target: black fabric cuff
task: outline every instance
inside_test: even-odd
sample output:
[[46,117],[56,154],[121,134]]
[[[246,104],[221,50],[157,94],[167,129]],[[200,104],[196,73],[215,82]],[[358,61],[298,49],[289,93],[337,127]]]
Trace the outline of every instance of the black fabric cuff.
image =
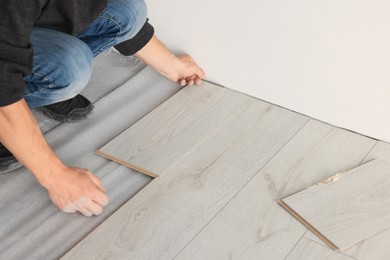
[[20,77],[20,79],[15,77],[16,78],[8,77],[2,77],[4,78],[4,82],[0,83],[0,107],[2,107],[10,105],[16,102],[21,100],[24,96],[25,83]]
[[154,29],[152,25],[147,20],[143,26],[140,30],[134,37],[119,44],[114,47],[123,55],[128,56],[129,56],[134,54],[143,48],[152,38],[154,34]]

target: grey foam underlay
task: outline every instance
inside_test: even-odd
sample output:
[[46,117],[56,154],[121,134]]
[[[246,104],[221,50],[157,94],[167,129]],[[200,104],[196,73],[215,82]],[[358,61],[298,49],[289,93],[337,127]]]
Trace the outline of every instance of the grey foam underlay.
[[95,108],[93,114],[87,119],[78,123],[60,124],[43,116],[39,112],[34,111],[47,141],[61,159],[67,164],[90,169],[101,179],[110,199],[110,203],[105,209],[103,215],[87,218],[79,214],[68,214],[60,212],[49,199],[46,191],[24,167],[11,173],[0,175],[0,259],[55,259],[63,255],[152,180],[144,175],[94,154],[95,150],[99,148],[147,114],[179,90],[179,86],[164,79],[149,68],[145,68],[143,63],[133,58],[121,56],[113,51],[101,55],[95,61],[93,75],[83,94],[95,102]]

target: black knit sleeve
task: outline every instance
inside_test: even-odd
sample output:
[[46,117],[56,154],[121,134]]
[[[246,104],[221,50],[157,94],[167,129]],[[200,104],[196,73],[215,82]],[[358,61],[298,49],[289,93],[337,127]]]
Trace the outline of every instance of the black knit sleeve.
[[23,98],[25,87],[25,83],[23,77],[31,74],[32,64],[32,47],[29,42],[31,31],[34,23],[40,12],[41,4],[39,0],[2,0],[0,3],[0,106],[4,106],[9,105]]
[[151,39],[153,37],[154,33],[154,29],[152,25],[147,20],[143,26],[140,30],[133,38],[123,42],[115,46],[116,49],[122,54],[126,56],[129,56],[134,54],[144,47]]

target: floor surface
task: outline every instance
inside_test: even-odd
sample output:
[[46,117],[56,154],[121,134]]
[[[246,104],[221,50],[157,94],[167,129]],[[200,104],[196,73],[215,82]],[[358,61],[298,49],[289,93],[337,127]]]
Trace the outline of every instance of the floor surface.
[[[115,147],[124,148],[119,144],[129,142],[131,149],[117,154],[122,160],[143,163],[142,167],[159,175],[69,252],[62,259],[106,258],[123,259],[296,259],[324,259],[387,259],[389,246],[377,238],[389,240],[390,230],[386,230],[340,253],[335,252],[317,239],[299,222],[278,204],[278,200],[319,182],[339,172],[343,172],[374,158],[389,159],[390,145],[364,136],[331,126],[288,110],[238,93],[231,101],[228,96],[233,91],[222,88],[218,91],[205,91],[191,87],[180,92],[139,122],[125,131],[121,142],[113,142],[105,152],[113,151]],[[167,159],[158,160],[152,156],[161,153],[158,157]],[[178,105],[169,106],[170,101]]]
[[[210,138],[209,146],[197,146],[195,151],[198,156],[183,156],[183,161],[153,180],[146,176],[98,156],[94,152],[154,109],[179,90],[177,86],[156,75],[136,60],[122,57],[113,52],[104,54],[96,60],[94,76],[85,93],[95,102],[95,112],[88,120],[75,124],[58,125],[36,113],[48,141],[57,153],[66,163],[89,168],[101,178],[111,200],[103,215],[88,219],[78,214],[67,214],[59,212],[50,202],[45,192],[25,169],[0,176],[0,259],[53,259],[61,256],[65,259],[243,259],[388,259],[389,251],[390,230],[385,230],[376,236],[364,241],[341,253],[334,252],[320,241],[293,217],[277,204],[277,200],[292,194],[339,172],[345,171],[374,158],[390,159],[390,144],[382,142],[341,129],[329,125],[259,100],[247,106],[254,112],[241,115],[241,107],[228,123],[229,131],[219,133]],[[252,134],[242,134],[239,139],[233,137],[245,132],[249,127]],[[254,124],[244,125],[252,120]]]

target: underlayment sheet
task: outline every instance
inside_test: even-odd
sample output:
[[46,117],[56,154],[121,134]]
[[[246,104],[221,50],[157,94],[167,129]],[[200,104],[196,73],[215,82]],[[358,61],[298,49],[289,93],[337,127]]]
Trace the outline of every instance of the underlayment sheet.
[[95,104],[95,109],[90,118],[79,123],[61,124],[48,119],[36,111],[34,112],[50,145],[65,163],[90,169],[101,179],[111,201],[100,216],[87,218],[79,214],[68,214],[60,212],[48,198],[46,190],[40,186],[28,171],[23,168],[7,174],[0,175],[0,259],[54,259],[60,257],[65,253],[141,189],[150,182],[151,178],[94,154],[94,151],[130,126],[174,94],[179,90],[178,86],[160,77],[136,59],[123,57],[113,52],[103,54],[96,59],[92,79],[84,92]]
[[373,236],[386,229],[390,228],[390,199],[389,195],[390,187],[390,181],[389,177],[390,169],[390,163],[379,159],[375,159],[344,173],[340,173],[300,192],[294,194],[279,201],[280,204],[334,250],[343,250],[368,238]]

